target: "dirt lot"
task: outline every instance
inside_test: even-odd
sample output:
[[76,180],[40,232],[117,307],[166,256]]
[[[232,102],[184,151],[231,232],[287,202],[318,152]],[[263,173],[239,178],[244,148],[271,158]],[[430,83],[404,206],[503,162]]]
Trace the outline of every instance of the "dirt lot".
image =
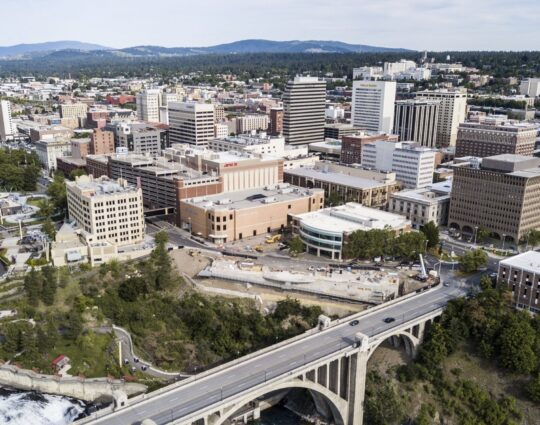
[[197,252],[195,256],[190,255],[191,250],[183,249],[176,249],[178,250],[171,251],[170,254],[174,264],[179,273],[184,273],[191,277],[195,276],[208,265],[210,264],[211,255],[204,253]]
[[262,309],[272,310],[277,302],[277,301],[285,299],[289,297],[297,299],[306,305],[317,305],[321,307],[326,314],[342,317],[364,310],[366,306],[362,304],[354,303],[345,303],[323,299],[313,296],[284,292],[256,286],[217,279],[198,279],[198,284],[206,288],[205,292],[209,292],[212,288],[221,289],[247,295],[258,296],[262,302]]

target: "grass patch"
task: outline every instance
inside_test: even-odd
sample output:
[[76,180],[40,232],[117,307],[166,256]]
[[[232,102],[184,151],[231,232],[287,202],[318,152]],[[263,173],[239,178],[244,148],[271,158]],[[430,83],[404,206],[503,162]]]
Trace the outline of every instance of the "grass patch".
[[49,354],[48,359],[49,364],[57,355],[64,354],[70,358],[72,366],[68,373],[72,375],[83,375],[87,377],[101,377],[109,375],[117,370],[118,362],[118,353],[114,337],[109,334],[99,334],[88,330],[85,334],[78,338],[76,342],[61,338],[55,346],[53,351]]

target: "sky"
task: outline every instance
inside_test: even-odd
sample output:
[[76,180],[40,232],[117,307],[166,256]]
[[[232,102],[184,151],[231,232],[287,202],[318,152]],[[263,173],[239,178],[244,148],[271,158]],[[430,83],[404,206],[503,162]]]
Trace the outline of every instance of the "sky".
[[143,45],[157,45],[169,47],[190,47],[214,45],[250,38],[261,38],[273,40],[337,40],[356,44],[438,51],[447,50],[540,50],[540,0],[188,0],[108,0],[104,1],[74,0],[0,0],[0,46],[62,40],[74,40],[95,43],[115,48]]

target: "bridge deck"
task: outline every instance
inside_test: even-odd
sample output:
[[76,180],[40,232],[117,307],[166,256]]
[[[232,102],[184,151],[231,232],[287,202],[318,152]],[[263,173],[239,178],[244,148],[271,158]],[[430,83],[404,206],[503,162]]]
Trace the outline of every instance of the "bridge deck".
[[[440,287],[373,311],[368,310],[356,318],[360,321],[357,326],[351,326],[349,321],[287,344],[276,349],[227,367],[222,368],[199,379],[179,385],[154,397],[150,396],[143,400],[124,409],[92,420],[86,418],[78,423],[117,425],[137,424],[149,417],[159,425],[191,415],[267,381],[316,361],[352,345],[356,333],[360,332],[372,338],[399,327],[446,305],[450,299],[465,295],[463,289],[455,287],[445,287]],[[387,317],[394,317],[395,321],[387,324],[382,320]]]

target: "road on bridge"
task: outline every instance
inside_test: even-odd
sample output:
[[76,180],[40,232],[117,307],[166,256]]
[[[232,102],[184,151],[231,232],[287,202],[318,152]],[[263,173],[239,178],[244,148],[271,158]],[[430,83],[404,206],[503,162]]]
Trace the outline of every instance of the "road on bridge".
[[[292,342],[260,355],[218,370],[203,377],[180,385],[153,397],[149,395],[147,399],[127,408],[93,420],[93,424],[116,425],[139,424],[142,420],[149,418],[161,425],[194,413],[265,382],[344,349],[354,343],[356,333],[361,332],[371,338],[420,316],[427,314],[444,306],[452,299],[465,295],[467,287],[463,282],[454,281],[450,286],[441,286],[371,312],[367,310],[357,318],[360,323],[351,327],[350,320],[317,333]],[[393,317],[396,321],[389,323],[383,322],[386,317]]]

